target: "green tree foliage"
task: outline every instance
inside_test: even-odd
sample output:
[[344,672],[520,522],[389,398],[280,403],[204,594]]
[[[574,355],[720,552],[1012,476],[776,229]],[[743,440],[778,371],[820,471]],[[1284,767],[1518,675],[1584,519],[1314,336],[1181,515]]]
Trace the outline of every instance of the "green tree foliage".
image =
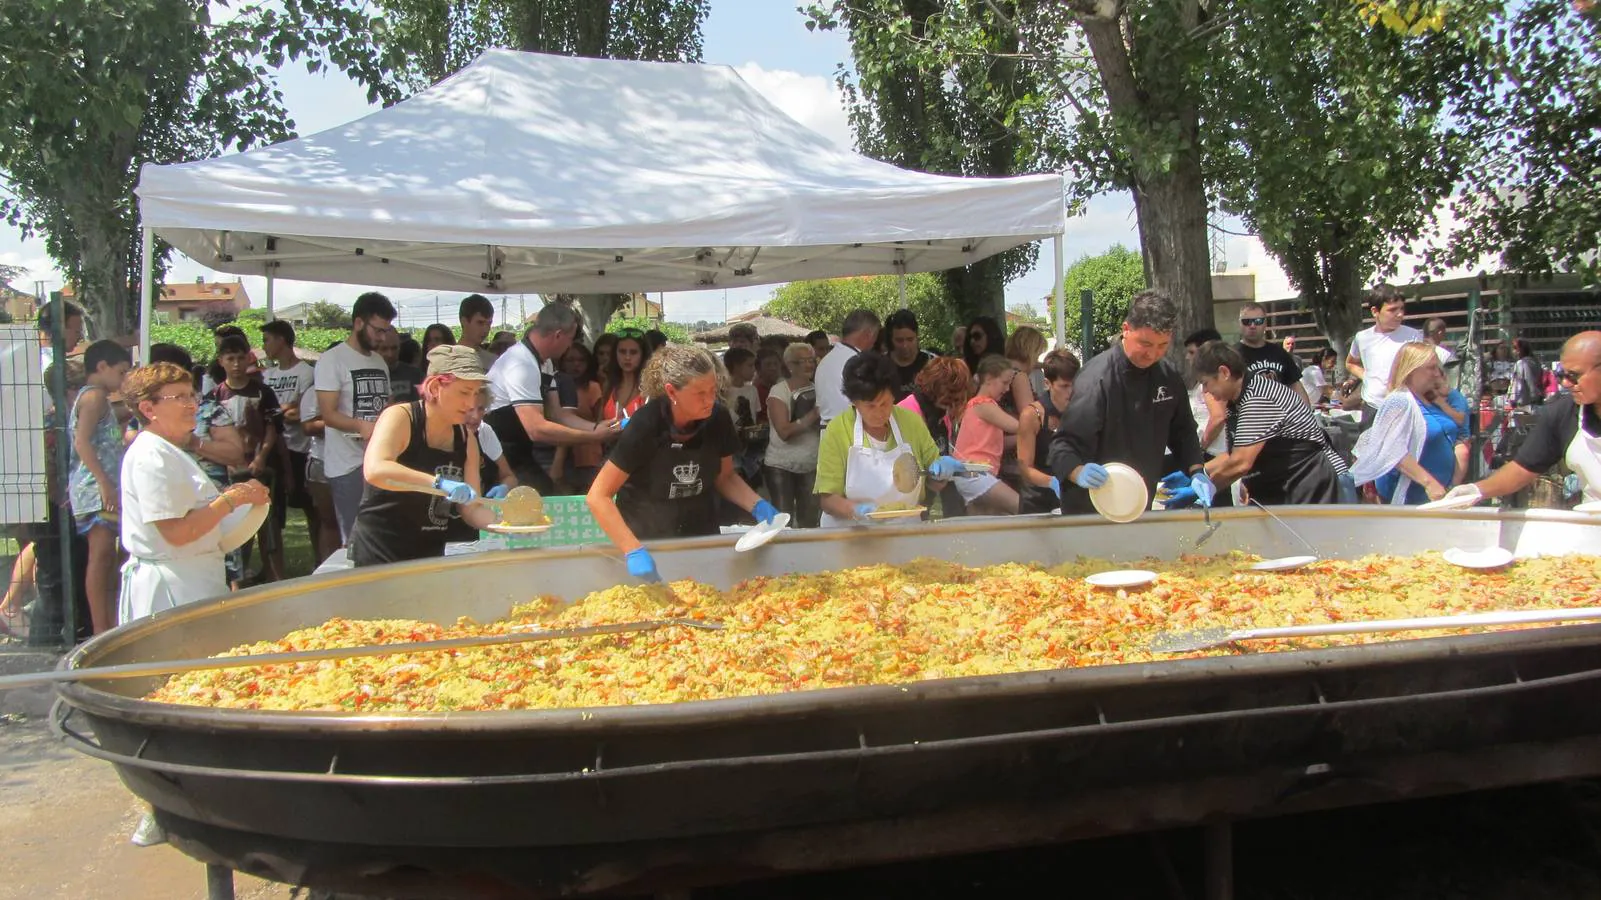
[[653,329],[662,331],[671,343],[680,344],[692,343],[691,331],[683,324],[668,322],[660,322],[643,317],[614,316],[607,324],[605,332],[618,334],[627,333],[641,334]]
[[1470,264],[1487,254],[1495,255],[1508,270],[1538,274],[1564,270],[1595,272],[1601,245],[1601,58],[1601,8],[1591,0],[1531,0],[1511,5],[1494,26],[1492,54],[1501,76],[1459,113],[1473,124],[1472,138],[1484,151],[1480,162],[1472,168],[1453,208],[1462,226],[1447,251],[1434,257],[1439,264]]
[[132,330],[137,289],[138,219],[132,192],[142,164],[187,161],[290,137],[294,133],[275,83],[274,68],[296,60],[315,72],[325,65],[338,66],[380,95],[382,59],[371,51],[370,39],[379,30],[361,5],[334,0],[291,0],[233,8],[224,0],[7,0],[0,12],[0,170],[12,191],[0,199],[0,216],[45,240],[46,249],[78,289],[95,334],[125,334]]
[[[1016,30],[1007,25],[1003,7],[1015,8],[1018,3],[967,4],[971,14],[960,20],[961,40],[982,45],[987,53],[959,53],[941,47],[956,40],[949,34],[958,14],[942,12],[937,0],[839,0],[810,7],[808,26],[848,29],[855,71],[838,76],[860,152],[905,168],[940,174],[968,176],[1001,176],[1045,171],[1055,167],[1050,157],[1051,107],[1039,101],[1046,93],[1041,71],[1022,60]],[[962,316],[1001,316],[1006,283],[1031,269],[1038,256],[1038,244],[1030,244],[943,274],[950,292],[960,301]]]
[[[172,324],[158,323],[151,326],[151,339],[153,343],[171,343],[183,347],[198,364],[208,364],[214,357],[215,340],[210,328],[200,322],[186,321]],[[349,339],[349,325],[339,329],[331,329],[308,327],[295,329],[297,349],[319,354],[332,343]],[[235,322],[244,332],[252,347],[262,347],[260,327],[265,319],[240,317]]]
[[351,309],[326,301],[315,301],[306,307],[304,318],[307,326],[315,328],[342,329],[348,333],[351,326]]
[[1065,337],[1070,344],[1077,345],[1081,340],[1082,331],[1081,298],[1083,290],[1092,291],[1092,346],[1080,350],[1084,360],[1105,349],[1119,333],[1133,295],[1147,287],[1141,254],[1119,245],[1115,245],[1103,254],[1082,257],[1065,271]]
[[1254,0],[1236,5],[1230,25],[1211,38],[1212,74],[1207,80],[1207,108],[1217,111],[1205,135],[1212,178],[1225,208],[1240,216],[1281,264],[1324,332],[1342,349],[1362,324],[1359,296],[1375,276],[1392,269],[1397,249],[1430,230],[1435,214],[1473,158],[1475,144],[1450,115],[1454,104],[1474,86],[1488,81],[1478,33],[1490,10],[1460,0],[1442,28],[1400,28],[1366,20],[1382,16],[1401,22],[1393,10],[1357,15],[1350,0],[1317,0],[1296,4]]
[[[847,314],[858,308],[873,310],[882,320],[901,307],[897,276],[862,276],[836,279],[791,282],[778,288],[773,297],[762,309],[765,314],[790,321],[811,329],[822,329],[837,335]],[[927,346],[946,347],[955,327],[964,321],[950,295],[947,282],[937,273],[918,273],[906,277],[906,305],[917,315],[921,340]]]
[[[960,3],[908,2],[899,17],[851,18],[853,54],[862,67],[855,29],[871,28],[871,58],[892,72],[896,55],[916,58],[918,70],[962,93],[967,107],[1010,126],[1036,132],[1049,160],[1065,162],[1078,200],[1111,189],[1130,190],[1138,214],[1142,250],[1150,282],[1169,290],[1181,307],[1181,329],[1212,325],[1206,190],[1200,136],[1206,40],[1219,26],[1203,0],[982,0]],[[807,9],[823,28],[845,21],[853,0],[836,0]],[[1023,71],[1010,81],[979,76],[1013,66]],[[1043,86],[1038,91],[1015,88],[1033,82]]]

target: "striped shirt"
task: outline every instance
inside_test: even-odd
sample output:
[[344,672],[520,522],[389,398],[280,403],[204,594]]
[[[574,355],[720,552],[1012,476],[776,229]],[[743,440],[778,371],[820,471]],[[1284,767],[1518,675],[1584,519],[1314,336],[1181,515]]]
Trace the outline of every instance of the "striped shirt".
[[1228,430],[1230,450],[1276,439],[1319,443],[1337,474],[1346,474],[1349,468],[1329,443],[1322,427],[1307,404],[1290,388],[1272,379],[1252,378],[1247,381],[1241,395],[1230,408]]

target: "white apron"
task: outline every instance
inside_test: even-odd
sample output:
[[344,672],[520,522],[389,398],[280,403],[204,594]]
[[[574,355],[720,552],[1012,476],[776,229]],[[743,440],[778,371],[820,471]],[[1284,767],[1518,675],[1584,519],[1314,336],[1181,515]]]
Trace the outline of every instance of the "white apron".
[[225,573],[225,556],[219,549],[216,553],[173,560],[152,560],[130,557],[122,568],[118,623],[122,624],[178,606],[226,595],[229,591]]
[[[856,415],[852,443],[847,456],[845,472],[845,498],[852,503],[873,503],[881,506],[893,503],[916,505],[920,499],[919,489],[906,493],[895,490],[893,474],[894,461],[903,454],[915,457],[913,449],[903,437],[892,413],[889,426],[896,445],[888,450],[878,450],[867,442],[860,411]],[[853,520],[841,520],[823,511],[820,524],[824,527],[839,527],[853,524]]]
[[1594,501],[1601,500],[1601,437],[1593,437],[1586,434],[1584,428],[1584,406],[1578,405],[1579,426],[1575,436],[1566,450],[1565,460],[1569,468],[1578,475],[1583,483],[1584,501]]

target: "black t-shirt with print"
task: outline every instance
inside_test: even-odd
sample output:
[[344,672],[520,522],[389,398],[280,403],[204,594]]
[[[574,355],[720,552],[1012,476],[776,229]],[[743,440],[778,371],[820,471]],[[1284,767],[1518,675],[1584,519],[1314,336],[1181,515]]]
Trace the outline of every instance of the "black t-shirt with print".
[[1268,341],[1263,346],[1254,348],[1241,343],[1236,345],[1236,349],[1244,359],[1246,364],[1245,379],[1249,380],[1258,374],[1266,372],[1272,375],[1279,383],[1292,387],[1301,380],[1302,369],[1294,357],[1279,344]]
[[739,442],[731,417],[719,407],[686,440],[675,442],[671,434],[671,405],[665,398],[658,398],[645,404],[630,420],[607,460],[630,475],[615,498],[625,521],[641,540],[678,536],[716,534],[719,530],[715,504],[715,485],[723,460],[739,452]]

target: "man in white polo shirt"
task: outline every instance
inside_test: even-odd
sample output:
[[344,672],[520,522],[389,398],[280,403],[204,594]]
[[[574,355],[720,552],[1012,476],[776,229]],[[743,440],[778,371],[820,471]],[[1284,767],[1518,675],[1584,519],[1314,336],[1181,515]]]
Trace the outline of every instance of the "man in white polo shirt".
[[843,370],[847,362],[875,345],[881,326],[879,317],[869,309],[856,309],[846,316],[841,329],[841,339],[817,365],[814,381],[821,426],[826,428],[828,422],[845,411],[850,405],[843,392]]
[[1351,375],[1360,379],[1363,405],[1361,427],[1364,431],[1370,426],[1377,409],[1389,392],[1389,381],[1394,361],[1402,346],[1409,342],[1426,340],[1422,332],[1404,324],[1405,298],[1398,288],[1388,284],[1380,284],[1369,292],[1365,304],[1374,315],[1374,325],[1356,334],[1351,344],[1346,366]]

